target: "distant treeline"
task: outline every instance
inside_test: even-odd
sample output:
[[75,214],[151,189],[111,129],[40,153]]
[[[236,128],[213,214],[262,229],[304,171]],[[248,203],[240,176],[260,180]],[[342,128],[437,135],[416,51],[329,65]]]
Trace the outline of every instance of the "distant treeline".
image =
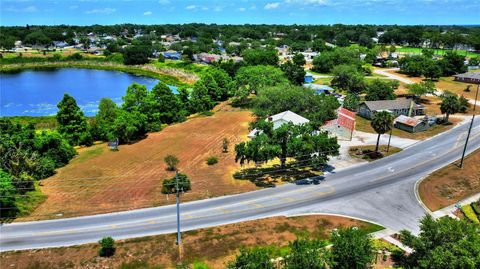
[[[227,25],[205,24],[177,24],[155,25],[119,24],[108,26],[103,25],[77,26],[60,25],[56,26],[32,26],[34,25],[0,27],[0,47],[8,48],[17,40],[21,40],[24,44],[37,45],[46,45],[54,41],[65,41],[70,44],[75,36],[85,38],[88,33],[93,33],[99,35],[109,35],[124,38],[132,38],[137,34],[148,35],[155,39],[165,34],[178,35],[182,38],[195,38],[197,42],[208,45],[212,44],[212,39],[219,39],[226,44],[230,42],[255,41],[261,44],[280,45],[290,45],[295,51],[308,47],[321,46],[315,41],[325,41],[340,46],[347,46],[351,43],[357,43],[363,46],[371,46],[374,42],[372,38],[378,38],[378,42],[382,44],[392,44],[418,47],[426,45],[431,48],[454,48],[459,45],[466,45],[480,51],[480,26],[409,26],[387,25],[344,25],[340,24],[330,25]],[[380,31],[384,35],[377,35]]]

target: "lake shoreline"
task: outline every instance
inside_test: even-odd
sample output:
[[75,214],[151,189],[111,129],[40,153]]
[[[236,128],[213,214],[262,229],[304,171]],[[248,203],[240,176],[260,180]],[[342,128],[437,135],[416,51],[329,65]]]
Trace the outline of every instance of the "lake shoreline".
[[5,64],[0,66],[0,73],[7,73],[5,74],[17,73],[28,70],[43,71],[67,68],[88,69],[125,72],[126,73],[158,79],[167,84],[175,86],[181,86],[190,84],[191,79],[182,78],[182,80],[175,76],[170,74],[166,74],[165,70],[155,68],[154,66],[149,65],[135,66],[131,66],[110,62],[88,61],[83,60],[81,61],[72,61],[38,62],[15,64]]

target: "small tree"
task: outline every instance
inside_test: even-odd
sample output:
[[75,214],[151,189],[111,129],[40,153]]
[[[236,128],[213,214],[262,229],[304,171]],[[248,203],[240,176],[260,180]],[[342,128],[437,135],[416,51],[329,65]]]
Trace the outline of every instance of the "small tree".
[[167,168],[167,169],[171,171],[175,171],[179,162],[180,162],[176,156],[172,155],[167,155],[164,159],[165,164],[166,162]]
[[224,138],[223,141],[222,145],[222,149],[224,153],[228,152],[228,148],[230,141],[226,138]]
[[407,86],[409,95],[410,94],[415,95],[416,99],[421,99],[423,95],[430,94],[435,94],[436,88],[435,89],[435,84],[431,81],[426,81],[419,83],[415,83],[408,85]]
[[470,105],[468,99],[466,98],[462,95],[459,98],[459,112],[462,113],[466,113],[468,109],[468,108]]
[[327,266],[331,263],[330,258],[331,256],[329,251],[325,248],[327,244],[326,241],[317,240],[301,239],[297,239],[289,244],[291,251],[285,258],[285,269],[303,269],[307,268],[314,269],[319,269],[330,268]]
[[343,106],[345,108],[352,111],[357,111],[359,104],[359,98],[357,94],[353,93],[348,93],[345,98]]
[[378,134],[377,140],[376,147],[375,151],[378,152],[379,146],[379,142],[381,134],[387,133],[391,130],[393,122],[393,117],[391,113],[387,111],[380,111],[375,114],[371,122],[372,127]]
[[111,237],[103,237],[99,242],[100,245],[99,256],[104,257],[110,257],[114,255],[116,250],[115,243],[114,239]]
[[265,248],[260,248],[244,249],[240,249],[240,254],[237,255],[234,261],[230,262],[227,266],[228,269],[237,269],[241,268],[256,269],[272,269],[276,268],[272,262],[270,252]]
[[167,194],[177,193],[176,192],[177,184],[177,176],[178,178],[178,185],[179,191],[184,192],[191,190],[191,184],[190,180],[187,175],[180,173],[179,173],[173,177],[168,179],[164,179],[162,185],[162,193]]

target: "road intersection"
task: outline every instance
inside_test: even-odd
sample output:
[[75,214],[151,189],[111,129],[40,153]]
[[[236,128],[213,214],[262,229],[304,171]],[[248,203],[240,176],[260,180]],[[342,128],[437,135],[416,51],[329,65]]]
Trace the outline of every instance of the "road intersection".
[[[392,230],[408,229],[418,233],[418,220],[428,212],[419,200],[415,191],[415,184],[430,173],[458,159],[461,155],[469,121],[464,121],[461,125],[434,137],[417,143],[396,154],[374,162],[340,170],[329,173],[324,181],[318,185],[301,186],[292,184],[251,192],[185,203],[181,205],[182,231],[215,226],[268,217],[316,213],[342,215],[372,221]],[[0,251],[67,246],[95,242],[105,236],[111,236],[117,239],[122,239],[160,234],[172,233],[176,231],[175,205],[82,217],[43,221],[7,224],[0,227]],[[476,119],[468,147],[468,153],[480,148],[480,119]]]

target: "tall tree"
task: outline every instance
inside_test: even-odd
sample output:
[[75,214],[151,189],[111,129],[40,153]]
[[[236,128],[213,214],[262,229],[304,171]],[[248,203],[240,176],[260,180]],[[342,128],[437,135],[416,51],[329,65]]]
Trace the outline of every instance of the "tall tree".
[[287,61],[287,62],[281,65],[280,67],[281,69],[292,84],[297,85],[301,85],[303,84],[306,73],[303,67],[295,64],[290,61]]
[[286,161],[288,157],[296,159],[306,165],[311,165],[312,167],[319,168],[327,162],[330,156],[338,155],[338,150],[339,146],[335,137],[329,137],[326,132],[315,132],[311,125],[293,125],[293,123],[286,123],[275,129],[272,122],[267,122],[262,120],[256,124],[257,134],[253,139],[248,142],[243,142],[235,146],[236,158],[242,165],[246,162],[253,161],[257,163],[263,163],[277,158],[280,160],[282,169],[286,167]]
[[345,229],[341,229],[332,233],[331,241],[332,245],[332,255],[334,264],[333,268],[338,269],[359,269],[368,268],[368,266],[372,261],[374,257],[374,248],[370,236],[362,230],[351,227]]
[[240,68],[235,76],[235,80],[237,87],[235,94],[235,98],[242,100],[246,99],[250,93],[256,94],[259,89],[264,87],[273,86],[284,84],[288,84],[288,81],[285,76],[283,72],[278,68],[271,66],[260,65],[256,66],[248,66]]
[[115,103],[109,98],[102,98],[99,104],[99,108],[98,112],[96,116],[97,123],[100,129],[100,135],[103,140],[112,139],[113,124],[119,113],[119,109]]
[[436,90],[435,84],[431,81],[423,81],[419,83],[415,83],[407,85],[409,95],[410,94],[415,95],[416,99],[421,99],[423,95],[431,94],[435,94]]
[[292,60],[294,64],[299,66],[302,67],[306,64],[305,56],[304,55],[300,53],[296,53],[293,57]]
[[360,93],[365,89],[366,85],[364,80],[364,76],[360,73],[356,67],[347,65],[339,65],[334,68],[332,72],[333,74],[333,78],[331,82],[331,85],[336,88],[353,93]]
[[390,131],[393,126],[392,127],[393,121],[393,117],[391,113],[387,111],[382,111],[375,113],[375,114],[371,122],[371,124],[372,128],[376,131],[378,135],[377,138],[376,147],[375,151],[378,152],[379,147],[379,143],[381,134],[384,134]]
[[435,220],[428,214],[420,221],[420,234],[416,236],[405,230],[401,232],[402,243],[413,249],[412,253],[408,255],[404,254],[398,259],[401,266],[405,268],[433,269],[458,268],[470,268],[468,269],[480,268],[480,226],[474,223],[470,223],[463,219],[458,220],[447,217],[439,218]]
[[185,120],[186,112],[184,109],[182,104],[179,99],[165,83],[161,82],[155,85],[151,91],[149,92],[147,100],[149,109],[147,112],[147,121],[149,126],[149,130],[154,131],[158,131],[160,128],[160,124],[163,123],[170,124],[174,122],[179,122]]
[[395,88],[393,88],[397,85],[398,81],[393,81],[376,79],[368,83],[365,91],[366,93],[365,100],[369,101],[386,100],[394,100],[396,97],[395,92],[394,94]]
[[285,269],[324,269],[329,268],[331,256],[329,252],[326,248],[327,244],[325,241],[317,240],[302,239],[298,239],[294,241],[289,243],[289,247],[291,251],[285,258]]
[[94,142],[88,131],[87,126],[87,122],[82,111],[78,106],[74,98],[68,94],[64,94],[63,99],[57,104],[58,110],[56,117],[58,124],[58,131],[73,145],[78,145],[82,144],[86,145],[90,145]]

